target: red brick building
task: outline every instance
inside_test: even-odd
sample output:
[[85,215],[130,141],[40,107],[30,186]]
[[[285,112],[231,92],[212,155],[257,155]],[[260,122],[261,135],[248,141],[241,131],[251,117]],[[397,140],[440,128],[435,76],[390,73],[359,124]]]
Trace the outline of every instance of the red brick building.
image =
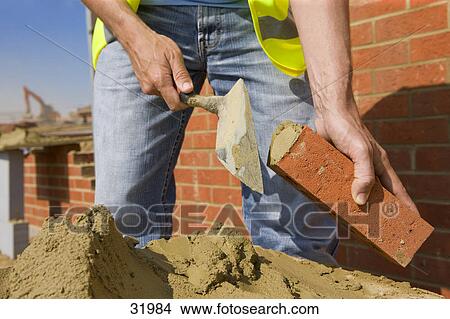
[[[411,265],[404,269],[387,261],[372,249],[357,240],[343,240],[337,258],[344,267],[356,268],[382,274],[396,279],[411,281],[414,285],[450,295],[450,147],[449,132],[450,98],[450,7],[449,1],[409,0],[392,0],[386,1],[356,0],[351,2],[351,37],[354,66],[353,85],[360,111],[369,129],[388,152],[391,162],[416,202],[423,217],[437,229],[418,253]],[[198,215],[206,217],[204,223],[210,223],[219,213],[224,204],[230,203],[237,207],[236,212],[227,208],[221,212],[221,220],[231,216],[233,223],[243,226],[239,216],[241,202],[240,185],[219,163],[214,154],[216,117],[197,109],[190,120],[176,171],[178,203],[205,204],[209,207]],[[25,160],[25,215],[30,224],[39,227],[46,216],[59,210],[49,210],[49,206],[88,205],[92,203],[95,184],[93,155],[89,147],[73,145],[47,148],[28,155]]]

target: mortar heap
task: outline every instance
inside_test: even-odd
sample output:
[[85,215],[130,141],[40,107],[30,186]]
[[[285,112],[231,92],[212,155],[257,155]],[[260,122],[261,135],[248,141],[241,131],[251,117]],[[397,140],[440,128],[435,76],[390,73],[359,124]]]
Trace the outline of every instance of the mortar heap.
[[439,298],[436,294],[412,287],[407,283],[398,283],[388,279],[361,272],[329,267],[310,261],[293,258],[285,254],[253,246],[249,240],[238,235],[218,236],[198,235],[153,241],[143,249],[133,248],[136,242],[130,238],[125,238],[116,230],[113,219],[105,208],[97,207],[81,216],[72,224],[63,218],[47,220],[42,229],[29,246],[18,258],[12,267],[0,270],[0,298],[378,298]]

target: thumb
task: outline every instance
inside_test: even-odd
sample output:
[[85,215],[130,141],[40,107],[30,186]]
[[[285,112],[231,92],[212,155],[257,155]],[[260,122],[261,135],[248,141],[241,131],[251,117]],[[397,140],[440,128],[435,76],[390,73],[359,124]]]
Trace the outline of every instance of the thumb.
[[184,93],[191,93],[193,90],[193,84],[189,74],[185,66],[183,58],[181,54],[179,54],[170,62],[173,76],[173,78],[178,89],[180,91]]
[[355,202],[359,205],[363,205],[366,203],[375,180],[373,161],[372,155],[368,148],[363,147],[351,157],[351,158],[354,163],[354,178],[351,189],[353,198]]

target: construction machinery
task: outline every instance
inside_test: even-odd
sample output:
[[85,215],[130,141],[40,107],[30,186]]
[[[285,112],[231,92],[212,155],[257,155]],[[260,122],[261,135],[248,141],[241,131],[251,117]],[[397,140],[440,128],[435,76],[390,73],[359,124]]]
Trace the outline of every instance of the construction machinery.
[[[24,99],[25,103],[25,112],[22,118],[24,122],[35,122],[44,124],[48,124],[52,123],[57,122],[61,119],[61,115],[56,111],[54,109],[51,105],[45,103],[39,95],[32,91],[27,87],[23,86]],[[36,116],[33,115],[31,108],[30,97],[34,99],[38,103],[40,107],[40,113]]]

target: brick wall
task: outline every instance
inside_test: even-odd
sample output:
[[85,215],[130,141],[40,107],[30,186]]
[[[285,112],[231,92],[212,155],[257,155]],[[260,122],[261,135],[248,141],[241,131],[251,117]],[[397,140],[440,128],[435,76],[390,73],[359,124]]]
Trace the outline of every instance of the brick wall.
[[36,150],[26,156],[24,162],[24,193],[25,215],[26,220],[33,226],[37,227],[41,226],[46,217],[64,212],[67,208],[75,206],[88,206],[94,202],[94,173],[93,154],[89,147],[83,150],[83,145],[71,145],[48,147],[41,150]]
[[351,36],[354,67],[354,88],[361,113],[370,130],[388,152],[391,162],[417,204],[423,217],[436,227],[436,231],[419,252],[409,267],[402,269],[387,262],[370,248],[352,240],[343,243],[339,253],[339,260],[344,265],[385,274],[400,279],[407,279],[420,286],[447,294],[450,283],[450,189],[450,154],[449,131],[450,99],[450,24],[449,1],[400,0],[390,1],[359,1],[351,1]]

